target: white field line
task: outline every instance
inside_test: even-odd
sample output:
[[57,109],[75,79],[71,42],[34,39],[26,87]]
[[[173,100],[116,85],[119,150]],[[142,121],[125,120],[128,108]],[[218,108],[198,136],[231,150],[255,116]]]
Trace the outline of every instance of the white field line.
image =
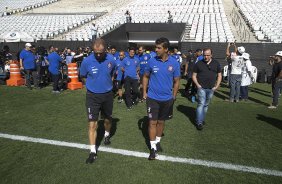
[[[195,165],[208,167],[213,168],[218,168],[228,170],[232,170],[236,171],[253,173],[266,175],[277,176],[282,177],[282,171],[259,168],[241,165],[238,165],[220,162],[208,161],[203,160],[193,159],[184,158],[159,155],[158,160],[173,162],[190,164],[191,165]],[[29,142],[39,143],[52,145],[68,147],[83,149],[89,149],[89,146],[85,144],[74,143],[61,141],[51,140],[39,138],[35,138],[24,136],[13,135],[0,133],[0,138],[3,138],[15,140]],[[148,157],[148,153],[132,151],[120,149],[111,148],[100,146],[99,151],[118,154],[123,155],[143,158],[147,158]]]

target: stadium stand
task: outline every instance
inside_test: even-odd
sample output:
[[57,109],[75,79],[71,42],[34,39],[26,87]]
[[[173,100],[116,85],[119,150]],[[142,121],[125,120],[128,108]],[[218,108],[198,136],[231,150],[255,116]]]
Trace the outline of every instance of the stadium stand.
[[26,1],[18,0],[12,0],[14,1],[8,0],[1,0],[0,3],[0,15],[5,16],[9,14],[12,14],[21,12],[30,10],[34,8],[37,8],[45,6],[56,2],[60,0],[24,0]]
[[[221,0],[178,0],[174,1],[166,0],[157,0],[152,2],[151,0],[135,0],[99,18],[95,22],[98,27],[99,37],[111,31],[120,25],[126,23],[125,14],[127,10],[131,13],[132,23],[167,23],[168,15],[169,10],[173,16],[173,22],[180,23],[185,23],[187,24],[182,41],[211,42],[219,42],[234,41],[234,37],[230,29],[225,13],[223,5]],[[82,27],[81,29],[77,29],[71,33],[68,33],[66,37],[70,39],[73,35],[88,34],[87,38],[91,38],[89,27]]]
[[24,15],[22,16],[8,16],[0,18],[1,35],[9,32],[18,31],[25,32],[37,40],[45,39],[54,37],[54,35],[58,35],[63,33],[69,30],[86,23],[96,18],[94,15]]
[[[9,31],[24,31],[37,40],[49,40],[88,41],[92,39],[91,30],[91,23],[95,23],[97,27],[98,37],[101,37],[126,23],[125,11],[129,11],[132,19],[131,23],[168,23],[168,11],[170,11],[174,23],[186,23],[185,29],[181,38],[181,42],[232,42],[236,40],[243,42],[257,42],[257,40],[265,42],[282,43],[282,21],[280,13],[282,8],[282,0],[276,0],[265,1],[261,0],[234,0],[236,7],[236,11],[240,11],[240,15],[234,13],[230,14],[230,7],[226,0],[177,0],[173,1],[167,0],[119,0],[115,1],[107,0],[86,0],[82,3],[78,0],[28,0],[24,1],[18,0],[14,1],[4,0],[0,2],[0,13],[5,14],[12,12],[12,16],[6,16],[0,17],[1,35]],[[231,16],[233,20],[230,21]]]
[[263,41],[277,43],[282,43],[282,18],[281,14],[282,8],[282,1],[280,0],[270,0],[266,1],[260,0],[234,0],[235,3],[240,10],[240,12],[243,16],[245,20],[259,41]]

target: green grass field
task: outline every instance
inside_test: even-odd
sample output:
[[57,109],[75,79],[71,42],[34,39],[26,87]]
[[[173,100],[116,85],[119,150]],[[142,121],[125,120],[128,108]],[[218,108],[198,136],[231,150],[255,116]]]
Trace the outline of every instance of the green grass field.
[[[162,139],[163,155],[175,157],[188,158],[242,165],[273,170],[282,171],[282,107],[272,111],[267,108],[271,101],[271,86],[267,84],[255,84],[250,87],[250,100],[246,102],[234,103],[225,102],[229,92],[228,88],[223,84],[212,100],[203,131],[197,131],[194,125],[196,102],[194,105],[179,93],[174,108],[174,118],[166,122],[165,135]],[[37,143],[23,142],[0,138],[0,183],[282,183],[282,177],[213,168],[182,163],[176,163],[165,161],[149,161],[144,158],[131,157],[104,152],[98,152],[98,161],[91,165],[85,164],[85,160],[88,156],[88,150],[55,146]],[[0,86],[0,133],[50,139],[84,144],[88,144],[87,130],[88,126],[85,108],[85,90],[65,91],[61,94],[57,95],[51,93],[51,86],[40,90],[29,90],[24,87],[14,87]],[[109,147],[142,152],[149,152],[146,142],[147,123],[143,121],[146,114],[145,104],[141,103],[134,107],[131,111],[127,111],[125,104],[118,104],[115,98],[113,115],[114,121],[112,143]],[[98,130],[103,134],[102,125]],[[183,85],[179,91],[183,91]]]

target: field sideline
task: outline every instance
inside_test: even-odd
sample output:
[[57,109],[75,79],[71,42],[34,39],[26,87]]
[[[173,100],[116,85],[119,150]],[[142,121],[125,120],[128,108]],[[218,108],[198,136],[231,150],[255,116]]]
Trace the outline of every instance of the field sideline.
[[[121,149],[141,153],[146,157],[148,153],[147,140],[147,128],[145,104],[139,104],[131,111],[126,110],[125,104],[114,103],[114,121],[112,143],[108,148],[102,145],[97,162],[92,165],[84,164],[88,152],[77,149],[26,142],[21,142],[0,138],[0,176],[3,183],[88,183],[92,182],[107,183],[222,183],[281,183],[282,159],[282,132],[281,108],[274,110],[267,109],[267,105],[271,102],[270,85],[266,84],[256,84],[250,87],[250,101],[233,104],[224,101],[228,94],[228,88],[223,84],[212,101],[207,117],[207,124],[202,132],[197,131],[193,124],[196,106],[181,95],[182,85],[175,105],[174,118],[166,123],[165,135],[162,140],[164,151],[162,155],[174,158],[186,158],[259,168],[263,168],[277,172],[278,176],[240,172],[196,165],[157,161],[150,162],[145,158],[138,158],[112,154],[106,151]],[[68,142],[73,142],[83,145],[87,144],[87,126],[84,102],[85,102],[85,90],[66,91],[59,95],[51,94],[51,87],[30,91],[23,87],[12,87],[0,86],[0,134],[19,135]],[[98,132],[103,133],[102,125]]]

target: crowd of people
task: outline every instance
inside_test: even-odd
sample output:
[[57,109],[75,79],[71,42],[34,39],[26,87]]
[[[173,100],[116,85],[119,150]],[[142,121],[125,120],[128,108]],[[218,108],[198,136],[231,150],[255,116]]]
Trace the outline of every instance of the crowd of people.
[[[25,76],[27,89],[40,89],[45,77],[53,80],[53,93],[60,93],[63,88],[59,81],[63,79],[68,80],[67,75],[67,64],[75,62],[77,63],[80,80],[84,82],[86,87],[86,106],[89,125],[89,132],[90,154],[85,163],[93,163],[97,157],[97,150],[96,143],[99,114],[103,114],[105,130],[104,139],[104,145],[111,144],[110,137],[111,124],[114,96],[117,95],[117,102],[121,104],[124,100],[128,111],[130,111],[136,105],[145,101],[149,120],[149,125],[148,130],[151,148],[148,160],[155,160],[158,152],[163,151],[160,142],[163,134],[165,121],[172,118],[174,101],[176,100],[181,77],[184,77],[187,81],[185,88],[185,94],[193,103],[197,102],[196,116],[195,123],[197,130],[202,130],[205,124],[205,120],[209,105],[214,93],[220,86],[222,79],[222,68],[219,63],[213,57],[213,51],[211,48],[197,49],[195,51],[189,50],[187,55],[183,55],[177,48],[171,49],[169,40],[166,38],[160,38],[155,41],[155,50],[151,51],[142,46],[136,47],[130,47],[126,50],[119,50],[114,46],[108,47],[103,39],[95,39],[92,48],[78,48],[75,52],[68,48],[61,50],[51,45],[47,50],[43,47],[36,47],[27,42],[24,49],[18,53],[19,66]],[[229,43],[226,50],[226,59],[228,66],[228,77],[227,82],[230,87],[229,97],[228,101],[232,103],[237,103],[241,100],[248,101],[248,86],[255,81],[255,77],[250,57],[243,46],[237,47],[235,43]],[[270,57],[269,63],[273,66],[272,80],[273,102],[269,107],[271,109],[277,108],[279,95],[282,87],[282,51],[278,51],[275,55]],[[12,59],[9,49],[6,45],[1,53],[1,68],[10,63]],[[233,47],[234,52],[229,51]]]

